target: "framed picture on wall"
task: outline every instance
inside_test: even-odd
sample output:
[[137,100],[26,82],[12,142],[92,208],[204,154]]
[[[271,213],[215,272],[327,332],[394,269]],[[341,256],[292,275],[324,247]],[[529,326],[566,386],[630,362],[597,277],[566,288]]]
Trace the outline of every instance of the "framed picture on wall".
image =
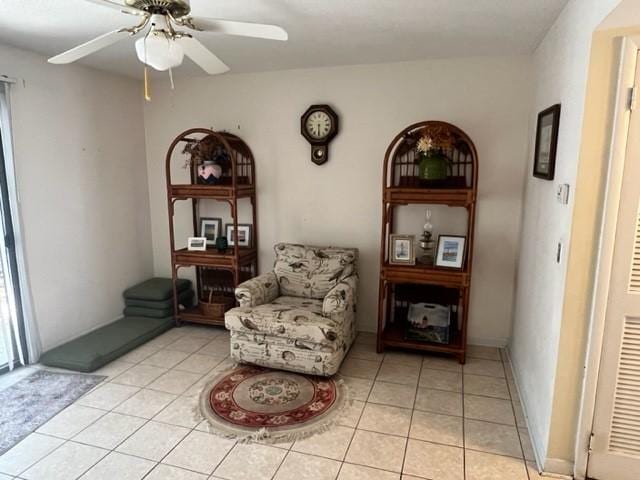
[[440,235],[438,238],[437,250],[435,262],[435,266],[457,269],[462,269],[464,261],[466,241],[466,236],[450,235]]
[[200,236],[207,238],[207,245],[214,247],[216,243],[216,240],[221,233],[221,228],[222,222],[221,218],[200,218]]
[[538,178],[549,180],[553,180],[555,171],[556,158],[561,105],[557,104],[539,113],[537,124],[533,175]]
[[[248,224],[238,224],[238,245],[241,247],[252,247],[252,225]],[[225,231],[229,246],[235,246],[236,237],[233,224],[225,224]]]
[[398,265],[415,265],[415,235],[409,235],[391,234],[389,238],[389,264]]

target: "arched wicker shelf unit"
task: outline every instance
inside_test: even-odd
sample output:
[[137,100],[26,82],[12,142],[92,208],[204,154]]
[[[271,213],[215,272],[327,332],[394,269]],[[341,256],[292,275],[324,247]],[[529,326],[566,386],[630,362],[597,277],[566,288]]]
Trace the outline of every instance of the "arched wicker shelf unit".
[[[238,136],[225,132],[217,132],[204,128],[192,128],[178,135],[171,144],[166,155],[166,170],[172,273],[174,284],[174,310],[176,321],[218,325],[224,325],[224,311],[235,305],[234,289],[240,283],[258,274],[258,256],[257,252],[258,238],[255,180],[255,164],[253,155],[248,145]],[[212,246],[203,251],[191,251],[176,245],[175,226],[176,201],[191,201],[193,236],[199,236],[200,218],[199,202],[210,201],[227,204],[230,210],[229,217],[236,233],[238,229],[238,203],[239,199],[249,199],[251,207],[252,229],[251,245],[243,248],[236,242],[222,253]],[[228,163],[216,185],[200,183],[197,172],[198,164],[187,161],[185,146],[207,139],[216,151],[226,153]],[[196,292],[199,302],[191,308],[184,310],[179,309],[176,282],[181,267],[196,267]],[[188,180],[178,184],[173,182],[178,166],[184,166],[188,169]],[[209,292],[215,292],[217,304],[205,302],[205,286]]]
[[[478,160],[476,148],[468,135],[456,126],[441,121],[425,121],[407,127],[394,138],[385,154],[383,177],[383,202],[380,265],[377,348],[379,353],[390,347],[453,354],[464,364],[466,356],[466,344],[473,251],[478,168]],[[394,233],[396,209],[409,204],[440,205],[465,208],[467,213],[466,255],[461,269],[452,269],[418,264],[414,265],[395,265],[389,263],[389,236]],[[418,302],[439,303],[452,306],[452,329],[449,343],[445,344],[425,342],[406,338],[407,311],[409,304]],[[446,180],[428,181],[420,179],[417,154],[415,148],[418,140],[425,132],[444,131],[453,139],[451,147],[445,153],[450,162],[450,171]]]

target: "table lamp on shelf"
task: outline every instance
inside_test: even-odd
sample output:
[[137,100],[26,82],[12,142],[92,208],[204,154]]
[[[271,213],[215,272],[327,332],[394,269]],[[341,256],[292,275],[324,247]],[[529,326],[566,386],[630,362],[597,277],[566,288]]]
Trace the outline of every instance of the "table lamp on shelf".
[[418,263],[423,265],[432,266],[434,263],[436,243],[433,237],[433,226],[430,221],[432,216],[431,210],[427,208],[425,213],[426,221],[423,227],[423,232],[419,239],[419,245],[422,250],[422,254],[418,259]]

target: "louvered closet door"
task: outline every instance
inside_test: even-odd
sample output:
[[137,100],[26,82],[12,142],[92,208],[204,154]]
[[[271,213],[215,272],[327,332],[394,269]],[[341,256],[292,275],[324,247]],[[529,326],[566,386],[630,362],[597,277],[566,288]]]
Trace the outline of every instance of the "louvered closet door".
[[[629,134],[618,215],[605,323],[602,355],[598,381],[591,454],[589,459],[588,477],[600,480],[640,480],[640,110],[636,109],[630,115]],[[636,85],[639,77],[636,72]]]

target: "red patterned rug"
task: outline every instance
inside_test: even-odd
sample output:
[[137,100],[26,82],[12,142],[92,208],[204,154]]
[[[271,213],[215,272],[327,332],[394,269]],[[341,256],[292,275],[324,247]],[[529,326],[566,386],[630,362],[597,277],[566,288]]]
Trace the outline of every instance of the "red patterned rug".
[[343,414],[348,403],[346,388],[342,381],[336,378],[325,378],[246,365],[240,365],[217,376],[204,389],[200,398],[200,411],[208,421],[210,432],[241,440],[267,440],[275,443],[295,440],[326,430]]

